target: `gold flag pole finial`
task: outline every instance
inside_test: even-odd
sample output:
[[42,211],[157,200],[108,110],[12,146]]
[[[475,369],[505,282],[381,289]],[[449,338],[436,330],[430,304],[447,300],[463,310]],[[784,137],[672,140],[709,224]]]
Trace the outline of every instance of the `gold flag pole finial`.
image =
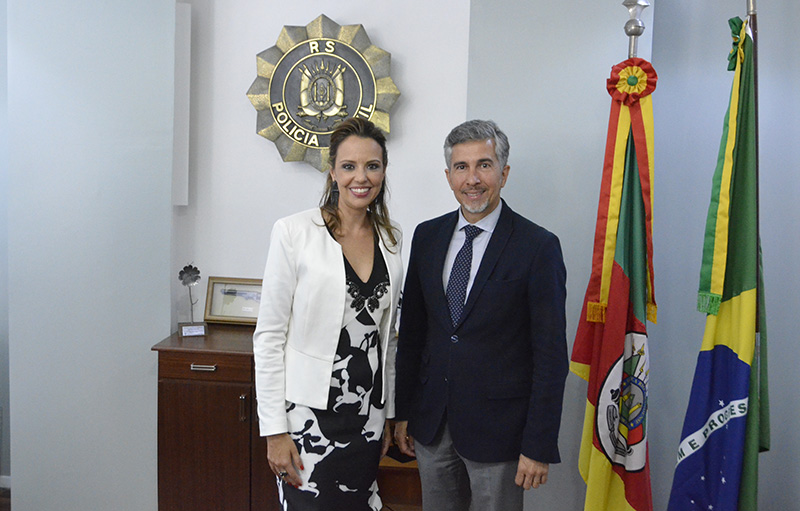
[[625,0],[621,3],[628,9],[631,18],[626,22],[624,27],[626,35],[629,36],[628,58],[633,58],[637,56],[638,46],[638,37],[644,32],[645,26],[641,18],[641,12],[651,4],[646,0]]

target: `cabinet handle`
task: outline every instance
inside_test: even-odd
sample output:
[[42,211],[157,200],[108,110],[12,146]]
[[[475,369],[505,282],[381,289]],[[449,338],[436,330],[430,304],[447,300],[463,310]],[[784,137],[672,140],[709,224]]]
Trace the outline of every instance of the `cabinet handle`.
[[246,403],[247,396],[243,393],[239,398],[239,418],[240,422],[247,422]]
[[208,365],[198,364],[192,363],[190,366],[190,370],[195,371],[211,372],[215,372],[217,370],[217,366],[216,364],[212,365]]

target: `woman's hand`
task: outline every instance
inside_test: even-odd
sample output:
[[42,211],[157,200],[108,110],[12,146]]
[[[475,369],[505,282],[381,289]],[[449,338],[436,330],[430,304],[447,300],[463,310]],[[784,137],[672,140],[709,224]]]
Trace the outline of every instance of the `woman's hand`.
[[304,470],[296,445],[287,432],[286,433],[267,436],[267,457],[270,468],[280,479],[297,488],[303,483],[298,470]]

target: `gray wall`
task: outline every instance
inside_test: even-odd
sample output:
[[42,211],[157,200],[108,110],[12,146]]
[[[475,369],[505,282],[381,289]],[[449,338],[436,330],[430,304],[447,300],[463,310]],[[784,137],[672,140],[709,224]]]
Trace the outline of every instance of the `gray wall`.
[[8,340],[8,235],[7,209],[8,197],[8,146],[7,71],[6,0],[0,0],[0,411],[0,466],[0,487],[9,487],[8,478],[10,471],[10,448],[9,419]]
[[[604,87],[611,67],[627,57],[627,42],[622,27],[628,16],[617,1],[582,3],[571,11],[530,2],[472,0],[468,108],[468,117],[492,117],[506,129],[511,141],[511,174],[503,194],[514,208],[557,233],[562,240],[568,271],[569,340],[572,344],[589,273],[610,99]],[[725,68],[731,41],[727,18],[745,13],[744,0],[709,2],[674,0],[654,2],[653,53],[651,60],[660,76],[655,96],[655,196],[654,227],[656,299],[659,305],[659,323],[649,326],[651,353],[649,443],[655,509],[665,509],[673,475],[675,457],[705,319],[694,310],[704,225],[711,182],[732,76]],[[761,509],[794,509],[799,497],[797,460],[800,455],[800,434],[790,426],[798,420],[798,397],[793,388],[796,357],[791,326],[798,307],[798,224],[800,208],[797,203],[800,158],[796,143],[798,104],[796,89],[800,63],[793,33],[800,9],[792,0],[763,3],[760,17],[761,215],[770,337],[773,451],[761,457]],[[527,496],[530,509],[580,510],[585,489],[577,471],[577,458],[587,384],[573,374],[568,380],[561,444],[564,463],[551,469],[553,475],[545,488]]]
[[8,6],[8,110],[9,134],[8,221],[10,359],[13,502],[15,511],[143,510],[156,508],[156,358],[148,348],[169,333],[169,284],[173,274],[169,267],[174,3],[157,0],[130,2],[76,2],[11,0]]

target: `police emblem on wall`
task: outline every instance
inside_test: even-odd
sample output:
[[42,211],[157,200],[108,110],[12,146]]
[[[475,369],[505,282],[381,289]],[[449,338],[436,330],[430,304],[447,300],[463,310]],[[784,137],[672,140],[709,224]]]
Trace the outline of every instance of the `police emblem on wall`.
[[370,120],[387,135],[390,130],[389,112],[400,93],[390,76],[390,54],[372,44],[362,25],[349,25],[341,26],[322,14],[306,26],[284,26],[275,45],[257,55],[257,77],[246,94],[257,111],[257,133],[275,143],[284,161],[305,161],[321,171],[326,170],[330,135],[339,123],[348,118],[358,116]]

